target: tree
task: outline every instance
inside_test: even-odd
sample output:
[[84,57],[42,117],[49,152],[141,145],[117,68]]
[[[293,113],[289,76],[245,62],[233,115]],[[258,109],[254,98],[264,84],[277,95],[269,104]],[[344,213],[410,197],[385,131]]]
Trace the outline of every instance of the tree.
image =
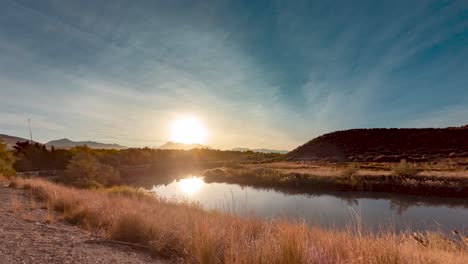
[[120,178],[120,174],[118,170],[113,167],[112,166],[100,163],[98,159],[94,156],[88,153],[78,153],[72,158],[67,166],[64,174],[66,182],[81,187],[97,187],[103,185],[105,186],[117,183]]
[[6,149],[6,145],[1,141],[0,142],[0,175],[6,176],[10,176],[15,174],[15,170],[13,168],[14,158],[11,152]]

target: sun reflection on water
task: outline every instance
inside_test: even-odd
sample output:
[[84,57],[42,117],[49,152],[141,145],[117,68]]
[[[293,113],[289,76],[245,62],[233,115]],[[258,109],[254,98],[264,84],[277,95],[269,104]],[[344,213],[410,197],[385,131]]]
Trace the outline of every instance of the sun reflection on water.
[[192,195],[200,191],[204,185],[205,183],[202,178],[198,177],[192,177],[190,178],[182,179],[178,181],[178,185],[180,189],[183,193],[188,195]]

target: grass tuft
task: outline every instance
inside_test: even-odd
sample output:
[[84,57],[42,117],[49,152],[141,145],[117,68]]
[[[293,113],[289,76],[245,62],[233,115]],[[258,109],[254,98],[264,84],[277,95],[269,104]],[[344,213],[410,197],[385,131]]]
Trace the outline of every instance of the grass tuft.
[[419,172],[419,171],[413,164],[409,163],[405,160],[401,160],[401,162],[392,169],[392,175],[393,175],[399,178],[408,178],[416,176]]

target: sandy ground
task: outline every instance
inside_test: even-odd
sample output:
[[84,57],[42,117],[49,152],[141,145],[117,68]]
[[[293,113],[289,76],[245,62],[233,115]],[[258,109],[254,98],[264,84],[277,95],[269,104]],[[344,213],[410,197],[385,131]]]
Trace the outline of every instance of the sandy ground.
[[135,249],[129,246],[104,243],[102,239],[84,230],[64,222],[57,217],[52,217],[42,205],[33,201],[27,191],[18,190],[6,187],[4,182],[0,182],[0,264],[29,263],[39,264],[54,263],[165,263],[152,256],[143,249]]

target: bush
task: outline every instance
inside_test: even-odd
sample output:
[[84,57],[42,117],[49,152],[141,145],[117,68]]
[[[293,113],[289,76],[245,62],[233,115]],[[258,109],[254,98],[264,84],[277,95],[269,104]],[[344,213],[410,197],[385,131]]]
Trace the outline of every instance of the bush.
[[15,170],[13,168],[14,158],[11,152],[7,150],[6,149],[6,145],[4,144],[0,141],[0,176],[11,176],[15,174]]
[[65,178],[64,181],[73,185],[81,187],[88,188],[100,187],[101,184],[105,186],[117,183],[120,179],[120,175],[119,171],[112,166],[100,163],[93,155],[86,153],[79,153],[74,156],[67,167],[64,174]]
[[392,175],[397,176],[395,177],[403,178],[412,177],[418,174],[419,171],[418,170],[414,165],[409,163],[405,160],[401,160],[399,164],[392,169]]
[[110,188],[106,189],[106,192],[112,195],[123,196],[137,198],[142,198],[147,196],[147,194],[144,190],[140,188],[140,189],[124,185],[119,185],[121,186],[114,186]]
[[354,176],[356,176],[360,168],[359,167],[357,164],[351,163],[341,172],[341,176],[346,179],[350,179]]

